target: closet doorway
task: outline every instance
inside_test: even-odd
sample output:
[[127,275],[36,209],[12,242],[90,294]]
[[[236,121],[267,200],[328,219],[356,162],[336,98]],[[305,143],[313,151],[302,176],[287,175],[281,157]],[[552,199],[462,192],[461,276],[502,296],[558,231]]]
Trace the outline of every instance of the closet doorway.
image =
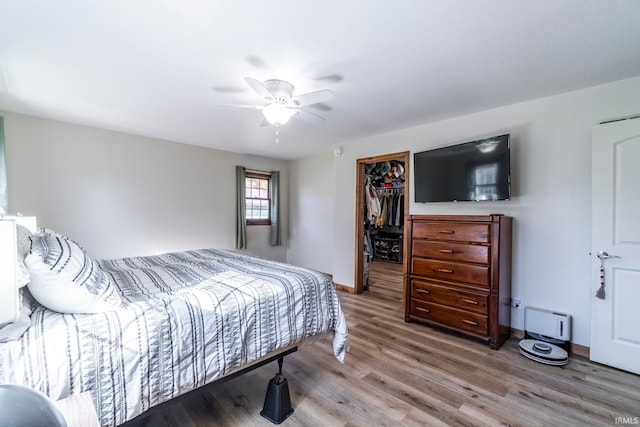
[[[401,271],[406,271],[405,265],[407,258],[404,254],[410,253],[405,246],[407,239],[407,220],[409,213],[409,183],[410,179],[409,166],[409,151],[358,159],[356,175],[356,218],[355,290],[357,294],[362,293],[368,286],[372,262],[389,262],[403,267]],[[379,206],[371,199],[377,197]]]

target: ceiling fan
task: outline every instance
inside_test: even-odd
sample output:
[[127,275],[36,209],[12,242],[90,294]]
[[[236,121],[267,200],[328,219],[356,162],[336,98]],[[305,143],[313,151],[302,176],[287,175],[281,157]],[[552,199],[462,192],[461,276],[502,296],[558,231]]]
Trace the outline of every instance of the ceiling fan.
[[243,108],[249,108],[261,110],[268,123],[278,127],[285,124],[294,116],[300,115],[300,117],[323,122],[324,118],[314,113],[300,109],[303,107],[323,102],[332,97],[334,93],[330,90],[321,90],[293,96],[294,86],[290,83],[286,81],[277,79],[271,79],[261,82],[253,78],[245,77],[245,80],[252,89],[265,100],[265,104],[261,105],[240,105],[232,104],[228,106]]

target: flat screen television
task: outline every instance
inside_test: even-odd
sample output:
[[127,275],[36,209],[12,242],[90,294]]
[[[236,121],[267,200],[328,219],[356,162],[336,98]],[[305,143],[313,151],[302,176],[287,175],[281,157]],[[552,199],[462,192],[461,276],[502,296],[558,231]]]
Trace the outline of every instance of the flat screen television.
[[414,185],[416,202],[499,201],[511,199],[510,182],[510,134],[498,136],[420,152],[414,154]]

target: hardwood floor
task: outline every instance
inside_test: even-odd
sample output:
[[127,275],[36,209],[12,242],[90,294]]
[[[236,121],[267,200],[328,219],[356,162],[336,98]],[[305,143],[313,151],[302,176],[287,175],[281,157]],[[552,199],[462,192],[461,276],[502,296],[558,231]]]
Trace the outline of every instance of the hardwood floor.
[[[640,415],[640,377],[591,362],[579,356],[572,356],[568,365],[561,367],[546,366],[529,360],[518,354],[516,338],[512,338],[498,351],[489,350],[488,345],[471,341],[424,326],[403,322],[401,265],[374,262],[372,268],[369,290],[360,295],[339,293],[350,331],[350,352],[344,365],[333,358],[330,337],[302,347],[295,353],[285,358],[284,373],[288,380],[294,412],[282,425],[287,426],[479,426],[487,425],[536,426],[610,426],[624,423],[638,424]],[[268,382],[278,369],[275,362],[242,376],[214,384],[182,400],[171,402],[150,416],[127,423],[127,427],[160,426],[273,426],[260,415]]]

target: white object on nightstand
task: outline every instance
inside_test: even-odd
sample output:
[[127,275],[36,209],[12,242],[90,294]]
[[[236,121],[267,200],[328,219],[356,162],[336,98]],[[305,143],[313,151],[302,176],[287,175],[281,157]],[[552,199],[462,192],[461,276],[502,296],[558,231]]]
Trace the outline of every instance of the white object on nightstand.
[[19,216],[4,216],[0,217],[0,325],[16,321],[20,312],[20,308],[19,291],[16,285],[17,238],[16,223],[29,229],[32,233],[36,231],[37,225],[35,216]]
[[16,261],[17,257],[16,236],[16,225],[14,220],[6,219],[0,220],[0,325],[8,323],[15,322],[18,318],[20,310],[19,303],[19,290],[16,284]]

